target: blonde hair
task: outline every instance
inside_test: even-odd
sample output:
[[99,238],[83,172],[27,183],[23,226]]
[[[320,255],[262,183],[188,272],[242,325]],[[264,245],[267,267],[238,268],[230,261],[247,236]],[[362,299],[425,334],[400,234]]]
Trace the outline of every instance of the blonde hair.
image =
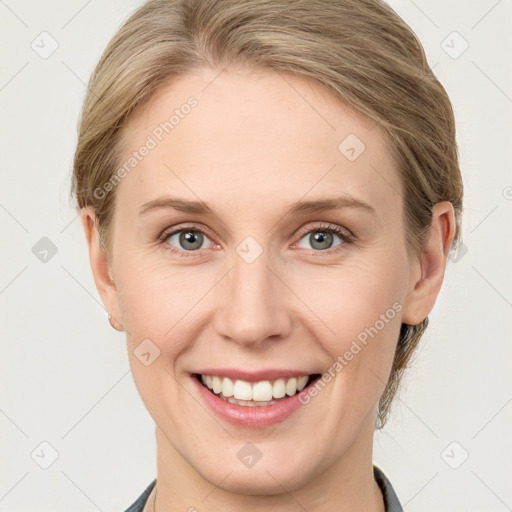
[[[109,43],[91,77],[80,118],[78,142],[74,159],[71,194],[76,196],[79,208],[90,205],[94,206],[100,238],[107,255],[111,254],[111,225],[114,209],[115,189],[107,194],[94,194],[111,179],[119,165],[128,116],[137,108],[141,108],[163,85],[178,80],[185,72],[206,67],[219,70],[230,64],[246,65],[251,68],[291,73],[324,88],[371,119],[385,131],[401,178],[404,203],[405,240],[409,256],[418,258],[421,254],[431,221],[433,205],[446,199],[454,205],[456,224],[455,245],[460,244],[463,185],[459,167],[453,110],[446,92],[429,67],[422,45],[410,27],[382,0],[149,0],[128,18]],[[418,325],[402,324],[390,377],[380,399],[376,428],[381,429],[387,420],[391,403],[401,378],[428,324],[428,316]]]

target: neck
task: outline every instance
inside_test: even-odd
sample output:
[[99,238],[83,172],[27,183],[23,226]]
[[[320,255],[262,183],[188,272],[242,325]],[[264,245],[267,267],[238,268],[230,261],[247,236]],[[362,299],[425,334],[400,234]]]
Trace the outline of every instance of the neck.
[[[162,431],[156,426],[157,460],[157,482],[149,502],[151,512],[195,511],[210,512],[221,510],[225,512],[236,512],[240,510],[250,510],[254,512],[273,510],[281,512],[295,512],[298,508],[312,512],[347,512],[355,510],[370,512],[386,512],[381,491],[374,478],[372,458],[374,417],[369,417],[364,427],[342,456],[323,471],[316,473],[315,477],[305,482],[295,479],[295,486],[287,482],[283,485],[272,478],[271,471],[267,471],[266,475],[274,487],[277,482],[277,491],[270,491],[262,485],[261,493],[255,494],[240,493],[240,486],[230,486],[231,471],[219,469],[218,477],[209,481],[192,466],[174,447]],[[204,455],[196,454],[194,465],[200,469]]]

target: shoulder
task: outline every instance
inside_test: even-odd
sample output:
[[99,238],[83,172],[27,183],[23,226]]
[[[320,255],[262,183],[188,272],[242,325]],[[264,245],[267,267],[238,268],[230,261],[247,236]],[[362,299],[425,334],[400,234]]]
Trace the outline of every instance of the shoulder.
[[137,499],[125,512],[142,512],[148,498],[152,490],[156,483],[156,477],[147,487],[143,492]]
[[378,467],[374,465],[373,467],[374,471],[374,476],[381,490],[383,495],[386,508],[386,512],[403,512],[403,509],[397,496],[390,482],[382,470]]

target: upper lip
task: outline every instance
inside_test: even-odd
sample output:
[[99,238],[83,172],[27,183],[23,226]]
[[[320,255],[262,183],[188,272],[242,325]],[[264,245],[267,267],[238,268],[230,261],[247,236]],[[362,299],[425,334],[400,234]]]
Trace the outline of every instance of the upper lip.
[[223,368],[208,368],[206,369],[198,370],[196,373],[203,375],[218,376],[227,377],[233,380],[243,380],[249,382],[257,382],[265,380],[275,380],[281,378],[287,378],[313,375],[313,373],[306,370],[278,369],[270,369],[254,371],[244,371],[239,369]]

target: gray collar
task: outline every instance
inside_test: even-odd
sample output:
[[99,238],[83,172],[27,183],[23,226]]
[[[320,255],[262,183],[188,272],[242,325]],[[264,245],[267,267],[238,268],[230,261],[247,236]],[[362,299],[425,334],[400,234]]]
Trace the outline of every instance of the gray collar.
[[380,468],[374,465],[373,466],[374,472],[374,476],[382,492],[386,508],[386,512],[403,512],[403,509],[397,496],[390,482],[386,476]]

